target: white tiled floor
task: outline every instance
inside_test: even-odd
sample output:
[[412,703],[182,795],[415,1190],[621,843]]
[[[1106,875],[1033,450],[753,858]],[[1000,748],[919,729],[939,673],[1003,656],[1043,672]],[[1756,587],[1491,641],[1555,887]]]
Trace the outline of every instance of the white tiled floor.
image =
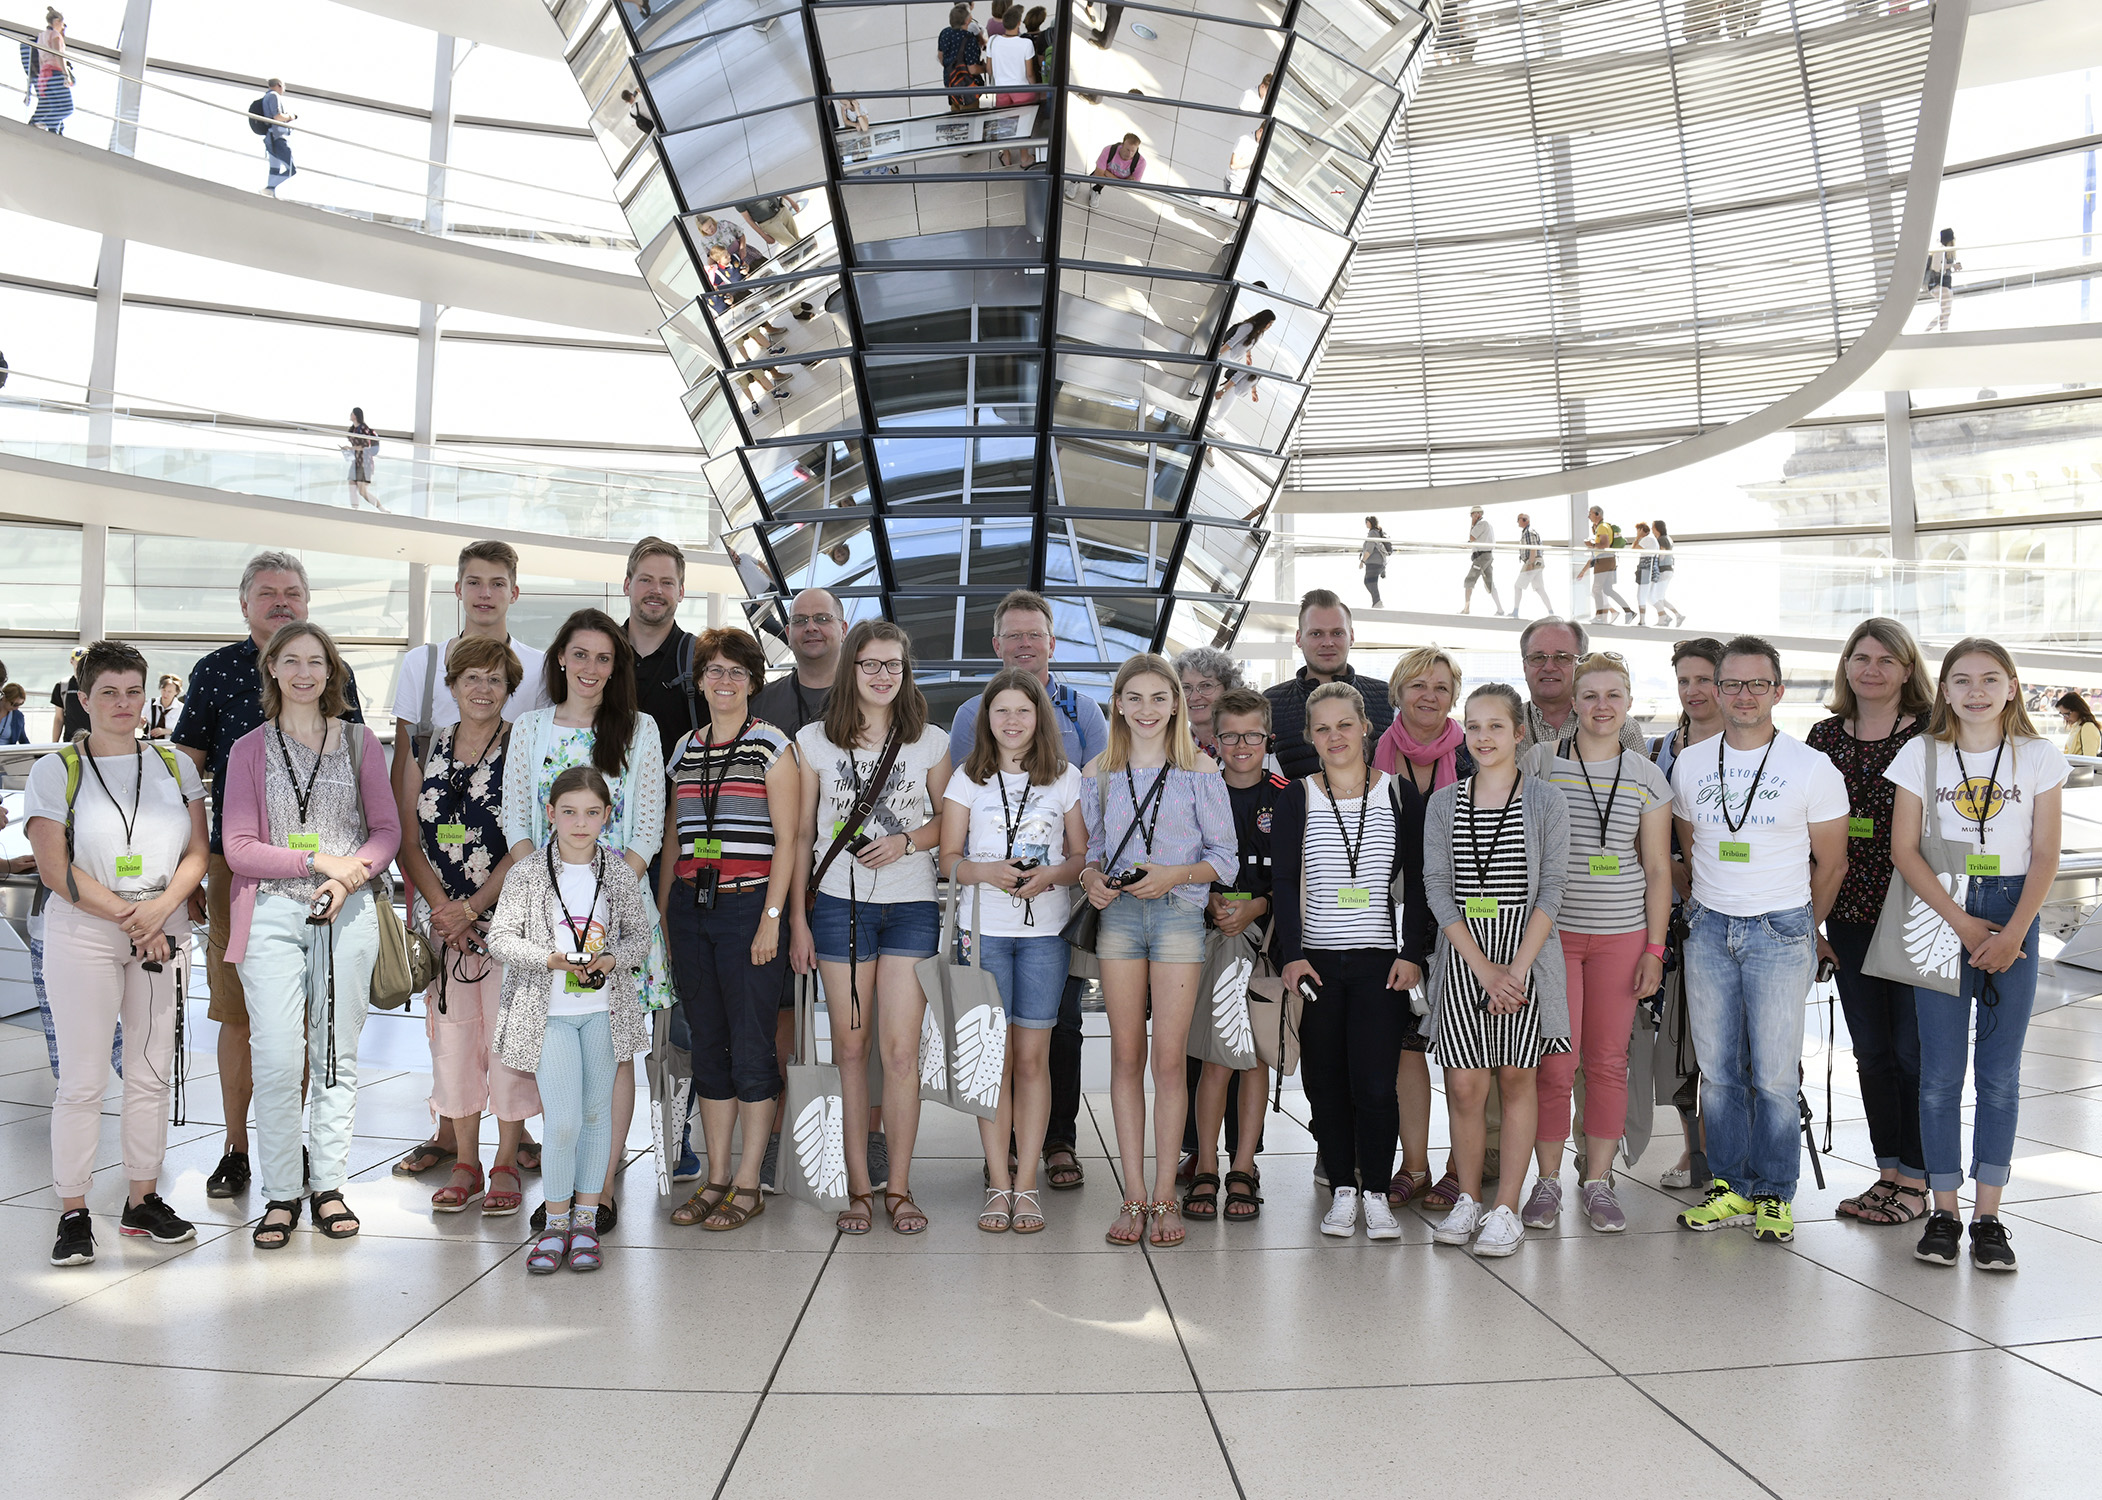
[[[1194,1225],[1180,1250],[1117,1250],[1101,1240],[1117,1203],[1107,1099],[1091,1094],[1082,1122],[1086,1188],[1045,1197],[1051,1227],[1034,1239],[980,1234],[974,1127],[930,1107],[915,1187],[934,1224],[923,1238],[837,1236],[826,1216],[777,1197],[748,1229],[723,1236],[670,1227],[643,1158],[624,1173],[623,1219],[598,1276],[527,1278],[521,1266],[525,1220],[429,1215],[425,1182],[395,1180],[388,1165],[424,1127],[419,1022],[376,1016],[367,1030],[352,1196],[367,1229],[343,1245],[302,1230],[286,1253],[259,1255],[243,1229],[260,1202],[209,1203],[202,1182],[217,1158],[219,1101],[208,1055],[196,1057],[190,1124],[173,1132],[163,1190],[200,1236],[172,1252],[122,1239],[101,1219],[95,1266],[61,1271],[45,1264],[57,1216],[48,1163],[49,1077],[35,1033],[0,1024],[0,1378],[11,1398],[0,1450],[9,1495],[263,1497],[325,1488],[361,1497],[554,1493],[589,1472],[596,1492],[768,1496],[1199,1496],[1414,1495],[1521,1483],[1529,1496],[1879,1496],[1912,1492],[1919,1459],[1939,1455],[1954,1495],[2091,1496],[2102,1459],[2102,998],[2042,1012],[2029,1036],[2016,1175],[2006,1211],[2023,1269],[2000,1279],[1917,1264],[1910,1233],[1835,1219],[1832,1205],[1866,1183],[1867,1138],[1848,1054],[1837,1056],[1827,1188],[1805,1176],[1794,1245],[1761,1247],[1739,1231],[1696,1238],[1671,1224],[1682,1198],[1653,1186],[1679,1149],[1671,1132],[1620,1178],[1630,1233],[1595,1237],[1572,1216],[1503,1263],[1437,1247],[1414,1213],[1393,1246],[1320,1237],[1302,1099],[1270,1125],[1261,1220],[1248,1226]],[[92,1205],[114,1211],[125,1188],[109,1113]],[[2047,1001],[2090,993],[2094,978],[2069,970],[2044,985]],[[1823,1060],[1810,1057],[1811,1097],[1823,1109]]]

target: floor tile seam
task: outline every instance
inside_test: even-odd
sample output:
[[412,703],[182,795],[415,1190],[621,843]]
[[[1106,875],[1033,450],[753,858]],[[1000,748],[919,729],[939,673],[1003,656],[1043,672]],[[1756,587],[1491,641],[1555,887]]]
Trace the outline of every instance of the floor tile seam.
[[544,1384],[459,1378],[428,1378],[382,1375],[341,1376],[341,1383],[348,1385],[374,1385],[541,1392],[612,1392],[622,1395],[704,1395],[738,1397],[756,1397],[759,1393],[755,1387],[733,1388],[662,1386],[625,1386]]
[[[189,1256],[208,1244],[214,1244],[238,1230],[242,1226],[230,1226],[222,1233],[208,1237],[199,1236],[175,1246],[162,1247],[169,1252],[104,1284],[21,1322],[0,1330],[0,1343],[48,1317],[71,1308]],[[14,1352],[1,1348],[0,1352]]]
[[1690,1421],[1640,1385],[1512,1283],[1499,1275],[1479,1257],[1470,1257],[1479,1270],[1559,1330],[1562,1334],[1631,1390],[1648,1402],[1773,1500],[1783,1500],[1780,1495]]
[[1804,1261],[1887,1300],[1977,1341],[1982,1345],[1993,1348],[2003,1347],[1998,1341],[1980,1334],[1936,1313],[1908,1302],[1896,1294],[1815,1257],[1791,1240],[1780,1248]]
[[1604,1371],[1579,1374],[1510,1376],[1460,1380],[1434,1380],[1343,1384],[1331,1386],[1222,1386],[1209,1388],[1213,1395],[1275,1395],[1458,1389],[1597,1382],[1623,1383],[1626,1377],[1608,1368]]
[[788,1353],[792,1347],[832,1258],[845,1236],[835,1229],[833,1245],[813,1278],[804,1300],[753,1403],[751,1411],[713,1492],[714,1500],[720,1500],[727,1490],[737,1463],[754,1430]]
[[85,1365],[133,1369],[241,1376],[264,1379],[278,1379],[323,1382],[332,1386],[348,1378],[340,1374],[323,1374],[276,1370],[261,1370],[149,1360],[131,1360],[53,1352],[0,1348],[0,1358],[38,1359]]
[[2042,1347],[2031,1345],[2027,1346],[2004,1346],[2002,1351],[2025,1364],[2061,1379],[2081,1389],[2102,1397],[2102,1385],[2085,1381],[2054,1368],[2023,1352],[2023,1348]]

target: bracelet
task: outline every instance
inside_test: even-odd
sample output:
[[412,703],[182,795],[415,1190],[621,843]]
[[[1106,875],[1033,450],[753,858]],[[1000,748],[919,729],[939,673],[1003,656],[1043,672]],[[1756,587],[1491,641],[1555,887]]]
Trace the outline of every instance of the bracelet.
[[1666,949],[1664,945],[1659,943],[1646,943],[1644,949],[1645,955],[1661,959],[1666,956]]

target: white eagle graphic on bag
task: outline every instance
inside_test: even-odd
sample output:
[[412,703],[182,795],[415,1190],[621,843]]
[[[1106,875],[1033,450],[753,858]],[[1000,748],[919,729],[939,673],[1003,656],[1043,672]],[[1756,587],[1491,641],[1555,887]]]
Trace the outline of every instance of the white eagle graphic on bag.
[[948,1063],[942,1030],[932,1005],[924,1010],[919,1049],[920,1079],[923,1089],[946,1092],[948,1087]]
[[1235,1055],[1254,1055],[1254,1040],[1249,1018],[1247,996],[1254,965],[1250,958],[1242,957],[1221,968],[1216,978],[1211,998],[1213,1023],[1220,1043],[1225,1050]]
[[[1945,980],[1954,981],[1958,976],[1963,952],[1961,939],[1950,924],[1916,892],[1911,898],[1903,935],[1908,958],[1922,972],[1937,974]],[[1938,874],[1936,878],[1959,907],[1964,905],[1967,893],[1968,876],[1961,874]]]
[[957,1019],[954,1065],[956,1094],[974,1104],[996,1107],[1004,1071],[1007,1019],[1000,1007],[981,1003]]
[[844,1155],[843,1100],[840,1095],[824,1095],[812,1100],[797,1119],[793,1132],[799,1168],[814,1192],[824,1198],[844,1197],[849,1186]]

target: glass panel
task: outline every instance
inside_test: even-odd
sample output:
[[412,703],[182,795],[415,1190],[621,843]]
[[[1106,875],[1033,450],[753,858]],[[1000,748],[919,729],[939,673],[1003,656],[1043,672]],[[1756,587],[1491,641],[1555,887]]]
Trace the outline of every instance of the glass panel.
[[871,499],[859,440],[834,440],[806,446],[789,445],[752,450],[750,459],[769,512],[776,516],[803,511],[865,507]]
[[1059,480],[1057,502],[1068,508],[1172,511],[1178,502],[1196,449],[1192,446],[1117,441],[1092,438],[1058,438],[1054,442]]
[[1248,238],[1234,273],[1242,283],[1265,288],[1309,306],[1327,306],[1352,244],[1346,238],[1270,207],[1258,205],[1253,213]]
[[775,17],[763,31],[744,24],[689,43],[681,43],[644,54],[635,61],[661,130],[674,132],[706,122],[730,120],[813,95],[801,14],[792,13]]
[[780,0],[676,0],[672,3],[637,4],[634,0],[625,0],[621,8],[627,12],[643,49],[655,50],[680,41],[722,31],[735,24],[749,24],[756,32],[769,30],[783,13],[793,13],[793,7]]
[[1222,337],[1221,359],[1231,358],[1293,378],[1303,378],[1320,347],[1330,318],[1316,309],[1298,307],[1263,290],[1243,286],[1237,290],[1229,323]]
[[1294,16],[1294,30],[1301,36],[1383,78],[1398,81],[1413,53],[1415,44],[1429,26],[1424,16],[1398,0],[1303,0]]
[[677,205],[671,190],[668,177],[660,165],[654,165],[623,206],[623,211],[638,239],[646,243],[653,239],[677,214]]
[[876,453],[882,494],[888,505],[931,501],[961,504],[964,494],[967,440],[961,436],[917,439],[877,438],[872,445]]
[[1222,362],[1218,369],[1220,379],[1214,390],[1206,434],[1212,441],[1240,444],[1273,453],[1281,452],[1308,391],[1304,385],[1276,376],[1258,378],[1251,370]]
[[964,581],[964,522],[960,519],[917,519],[896,517],[885,520],[884,533],[891,554],[894,585],[902,589],[954,589]]
[[1057,427],[1183,435],[1189,434],[1198,398],[1208,377],[1207,367],[1193,362],[1130,359],[1062,351],[1057,355],[1053,421]]
[[684,408],[705,451],[712,457],[719,457],[732,450],[741,439],[735,420],[730,398],[721,382],[725,377],[712,375],[698,382],[686,392],[683,400]]
[[1150,650],[1165,601],[1158,596],[1134,595],[1086,595],[1070,598],[1046,595],[1053,606],[1058,644],[1057,661],[1121,663],[1133,654]]
[[1399,92],[1314,46],[1302,37],[1295,47],[1276,101],[1275,117],[1367,160],[1376,160],[1388,122],[1401,101]]
[[1269,533],[1257,530],[1217,526],[1192,526],[1174,586],[1177,593],[1210,593],[1239,597],[1261,555]]
[[1250,525],[1261,522],[1283,479],[1284,460],[1240,450],[1206,449],[1208,461],[1200,467],[1191,510],[1192,516],[1230,520]]
[[[771,195],[735,205],[716,206],[689,217],[689,236],[697,254],[716,267],[716,280],[738,284],[743,279],[769,279],[808,273],[837,262],[838,257],[826,194],[816,191],[801,195]],[[728,253],[726,258],[713,257],[709,251],[718,245]]]
[[843,184],[839,191],[858,259],[863,263],[959,260],[1040,260],[1047,217],[1047,182],[1009,173],[986,180],[933,182],[898,178],[861,179]]
[[1208,601],[1176,601],[1171,610],[1167,650],[1172,654],[1198,645],[1228,649],[1237,637],[1248,606],[1240,604],[1221,604]]
[[722,366],[718,345],[697,301],[687,306],[660,325],[659,334],[683,377],[690,385]]
[[1063,269],[1060,274],[1059,340],[1113,348],[1178,353],[1204,353],[1229,290],[1219,282],[1162,277],[1148,277],[1113,271]]
[[[1252,113],[1262,110],[1257,84],[1275,68],[1285,33],[1213,19],[1209,16],[1134,11],[1113,48],[1077,47],[1071,56],[1069,80],[1073,88],[1112,98],[1141,91],[1150,99],[1182,100],[1239,107]],[[1161,157],[1181,163],[1182,154],[1162,143]],[[1140,35],[1138,25],[1152,35]]]
[[1045,277],[1037,268],[987,268],[859,273],[853,278],[862,325],[870,345],[948,342],[965,343],[988,338],[1036,340],[1040,335]]
[[749,281],[738,285],[738,290],[707,299],[714,322],[738,363],[760,360],[777,350],[802,355],[849,349],[853,344],[836,275],[771,281]]
[[784,588],[791,593],[812,587],[876,586],[880,583],[869,521],[866,517],[812,522],[776,523],[764,527],[781,568]]
[[741,406],[740,418],[751,441],[762,442],[774,439],[840,431],[858,431],[863,424],[855,386],[852,360],[834,358],[805,364],[786,360],[769,366],[745,366],[724,377]]
[[943,356],[872,356],[866,359],[872,404],[880,426],[948,426],[990,423],[1033,427],[1041,361],[1033,356],[1009,355]]
[[821,182],[826,171],[818,137],[818,116],[814,104],[795,104],[739,119],[661,135],[659,141],[684,202],[696,209],[742,202]]
[[688,248],[675,222],[666,225],[658,237],[637,259],[638,269],[663,306],[676,308],[691,302],[702,290],[701,279],[695,268]]
[[970,524],[968,541],[969,553],[967,583],[974,586],[1024,587],[1029,583],[1035,524],[1030,518],[973,519]]
[[1263,132],[1271,137],[1255,192],[1260,202],[1281,204],[1317,223],[1347,232],[1370,188],[1374,172],[1373,165],[1287,125],[1274,122]]
[[1085,587],[1113,589],[1158,588],[1165,579],[1167,563],[1182,526],[1170,520],[1119,520],[1107,518],[1055,516],[1047,525],[1046,583],[1078,584]]
[[1154,191],[1111,182],[1067,185],[1067,199],[1061,222],[1061,256],[1066,260],[1187,272],[1223,278],[1228,271],[1239,226],[1235,213],[1242,205],[1224,196]]
[[892,596],[891,617],[908,634],[916,661],[948,661],[956,658],[958,648],[957,631],[961,602],[954,594],[936,597]]
[[2093,512],[2102,508],[2102,400],[2082,400],[1983,410],[1945,417],[1912,419],[1911,428],[1916,502],[1920,521],[1980,520],[2004,516]]
[[704,470],[716,494],[722,517],[722,529],[725,533],[754,524],[760,517],[759,503],[741,455],[733,454],[708,462]]

